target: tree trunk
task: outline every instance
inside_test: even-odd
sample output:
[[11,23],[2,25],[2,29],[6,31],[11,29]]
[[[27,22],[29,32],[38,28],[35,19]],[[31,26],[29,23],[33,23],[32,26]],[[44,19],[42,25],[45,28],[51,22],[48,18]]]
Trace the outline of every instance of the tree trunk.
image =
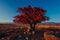
[[35,29],[35,24],[30,24],[31,30],[30,29],[31,35],[31,39],[36,40],[44,40],[44,30],[43,29],[38,31],[36,30]]
[[30,24],[31,29],[30,30],[31,35],[30,33],[29,37],[29,40],[33,40],[33,38],[35,34],[35,24]]

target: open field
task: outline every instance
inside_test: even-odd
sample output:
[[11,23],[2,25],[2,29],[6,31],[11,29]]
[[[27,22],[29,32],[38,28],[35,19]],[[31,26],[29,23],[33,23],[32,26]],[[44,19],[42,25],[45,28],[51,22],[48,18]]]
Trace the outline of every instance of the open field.
[[30,30],[30,25],[28,24],[22,24],[18,25],[14,24],[0,24],[0,40],[60,40],[60,24],[56,23],[58,24],[36,24],[35,27],[36,32],[33,31],[32,33],[28,31]]

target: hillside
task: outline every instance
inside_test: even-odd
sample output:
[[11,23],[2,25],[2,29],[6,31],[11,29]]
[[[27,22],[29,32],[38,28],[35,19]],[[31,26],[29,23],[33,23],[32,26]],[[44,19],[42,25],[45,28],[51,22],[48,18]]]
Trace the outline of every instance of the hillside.
[[[3,23],[1,24],[0,22],[0,39],[3,40],[41,40],[42,38],[42,40],[46,39],[44,40],[60,40],[60,23],[45,23],[37,24],[35,25],[35,29],[37,32],[37,34],[33,32],[32,34],[29,32],[30,26],[29,24],[22,24],[18,25],[11,23]],[[29,37],[30,38],[30,36],[27,37],[26,36],[27,35],[33,35],[31,37],[33,38],[30,39],[27,38]],[[23,37],[23,38],[20,39],[20,35],[23,35],[25,35],[23,36],[21,37]],[[24,37],[25,36],[25,37],[27,39],[23,39],[24,38]],[[27,31],[28,34],[26,34]],[[43,39],[43,38],[44,38],[44,39]]]

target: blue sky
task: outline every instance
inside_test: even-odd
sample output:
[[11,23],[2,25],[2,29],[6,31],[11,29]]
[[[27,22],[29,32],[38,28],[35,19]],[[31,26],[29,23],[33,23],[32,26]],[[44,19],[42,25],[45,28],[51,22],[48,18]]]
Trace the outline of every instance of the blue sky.
[[0,22],[13,22],[13,19],[15,18],[12,18],[20,13],[16,12],[19,6],[20,7],[22,8],[27,6],[30,5],[33,7],[40,7],[46,10],[47,10],[46,15],[50,17],[50,20],[46,22],[60,22],[60,0],[0,0]]

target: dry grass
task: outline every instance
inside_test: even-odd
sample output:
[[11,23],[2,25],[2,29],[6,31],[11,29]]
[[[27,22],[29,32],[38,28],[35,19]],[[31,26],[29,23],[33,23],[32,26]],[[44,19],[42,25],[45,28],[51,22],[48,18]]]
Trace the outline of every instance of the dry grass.
[[[30,25],[22,25],[24,24],[20,25],[14,25],[10,24],[12,25],[8,24],[2,24],[4,25],[0,25],[0,33],[2,31],[3,34],[4,32],[7,36],[6,37],[2,37],[0,40],[13,40],[17,35],[18,39],[19,37],[21,34],[21,33],[25,33],[26,35],[26,31],[29,35],[32,33],[29,32],[30,28]],[[60,38],[56,37],[57,36],[47,34],[47,30],[49,34],[50,31],[53,31],[52,34],[53,33],[54,33],[58,32],[56,33],[60,32],[60,28],[60,25],[50,24],[37,24],[35,27],[35,29],[41,33],[42,33],[43,30],[44,32],[43,36],[44,34],[44,39],[47,40],[60,40]],[[36,35],[33,35],[33,37],[31,40],[41,40],[42,37],[40,36],[34,37]],[[58,29],[59,31],[55,30],[56,29]],[[57,31],[56,32],[54,32],[53,30]],[[41,32],[41,30],[42,30],[42,31]],[[41,35],[41,34],[40,33],[40,35]]]

